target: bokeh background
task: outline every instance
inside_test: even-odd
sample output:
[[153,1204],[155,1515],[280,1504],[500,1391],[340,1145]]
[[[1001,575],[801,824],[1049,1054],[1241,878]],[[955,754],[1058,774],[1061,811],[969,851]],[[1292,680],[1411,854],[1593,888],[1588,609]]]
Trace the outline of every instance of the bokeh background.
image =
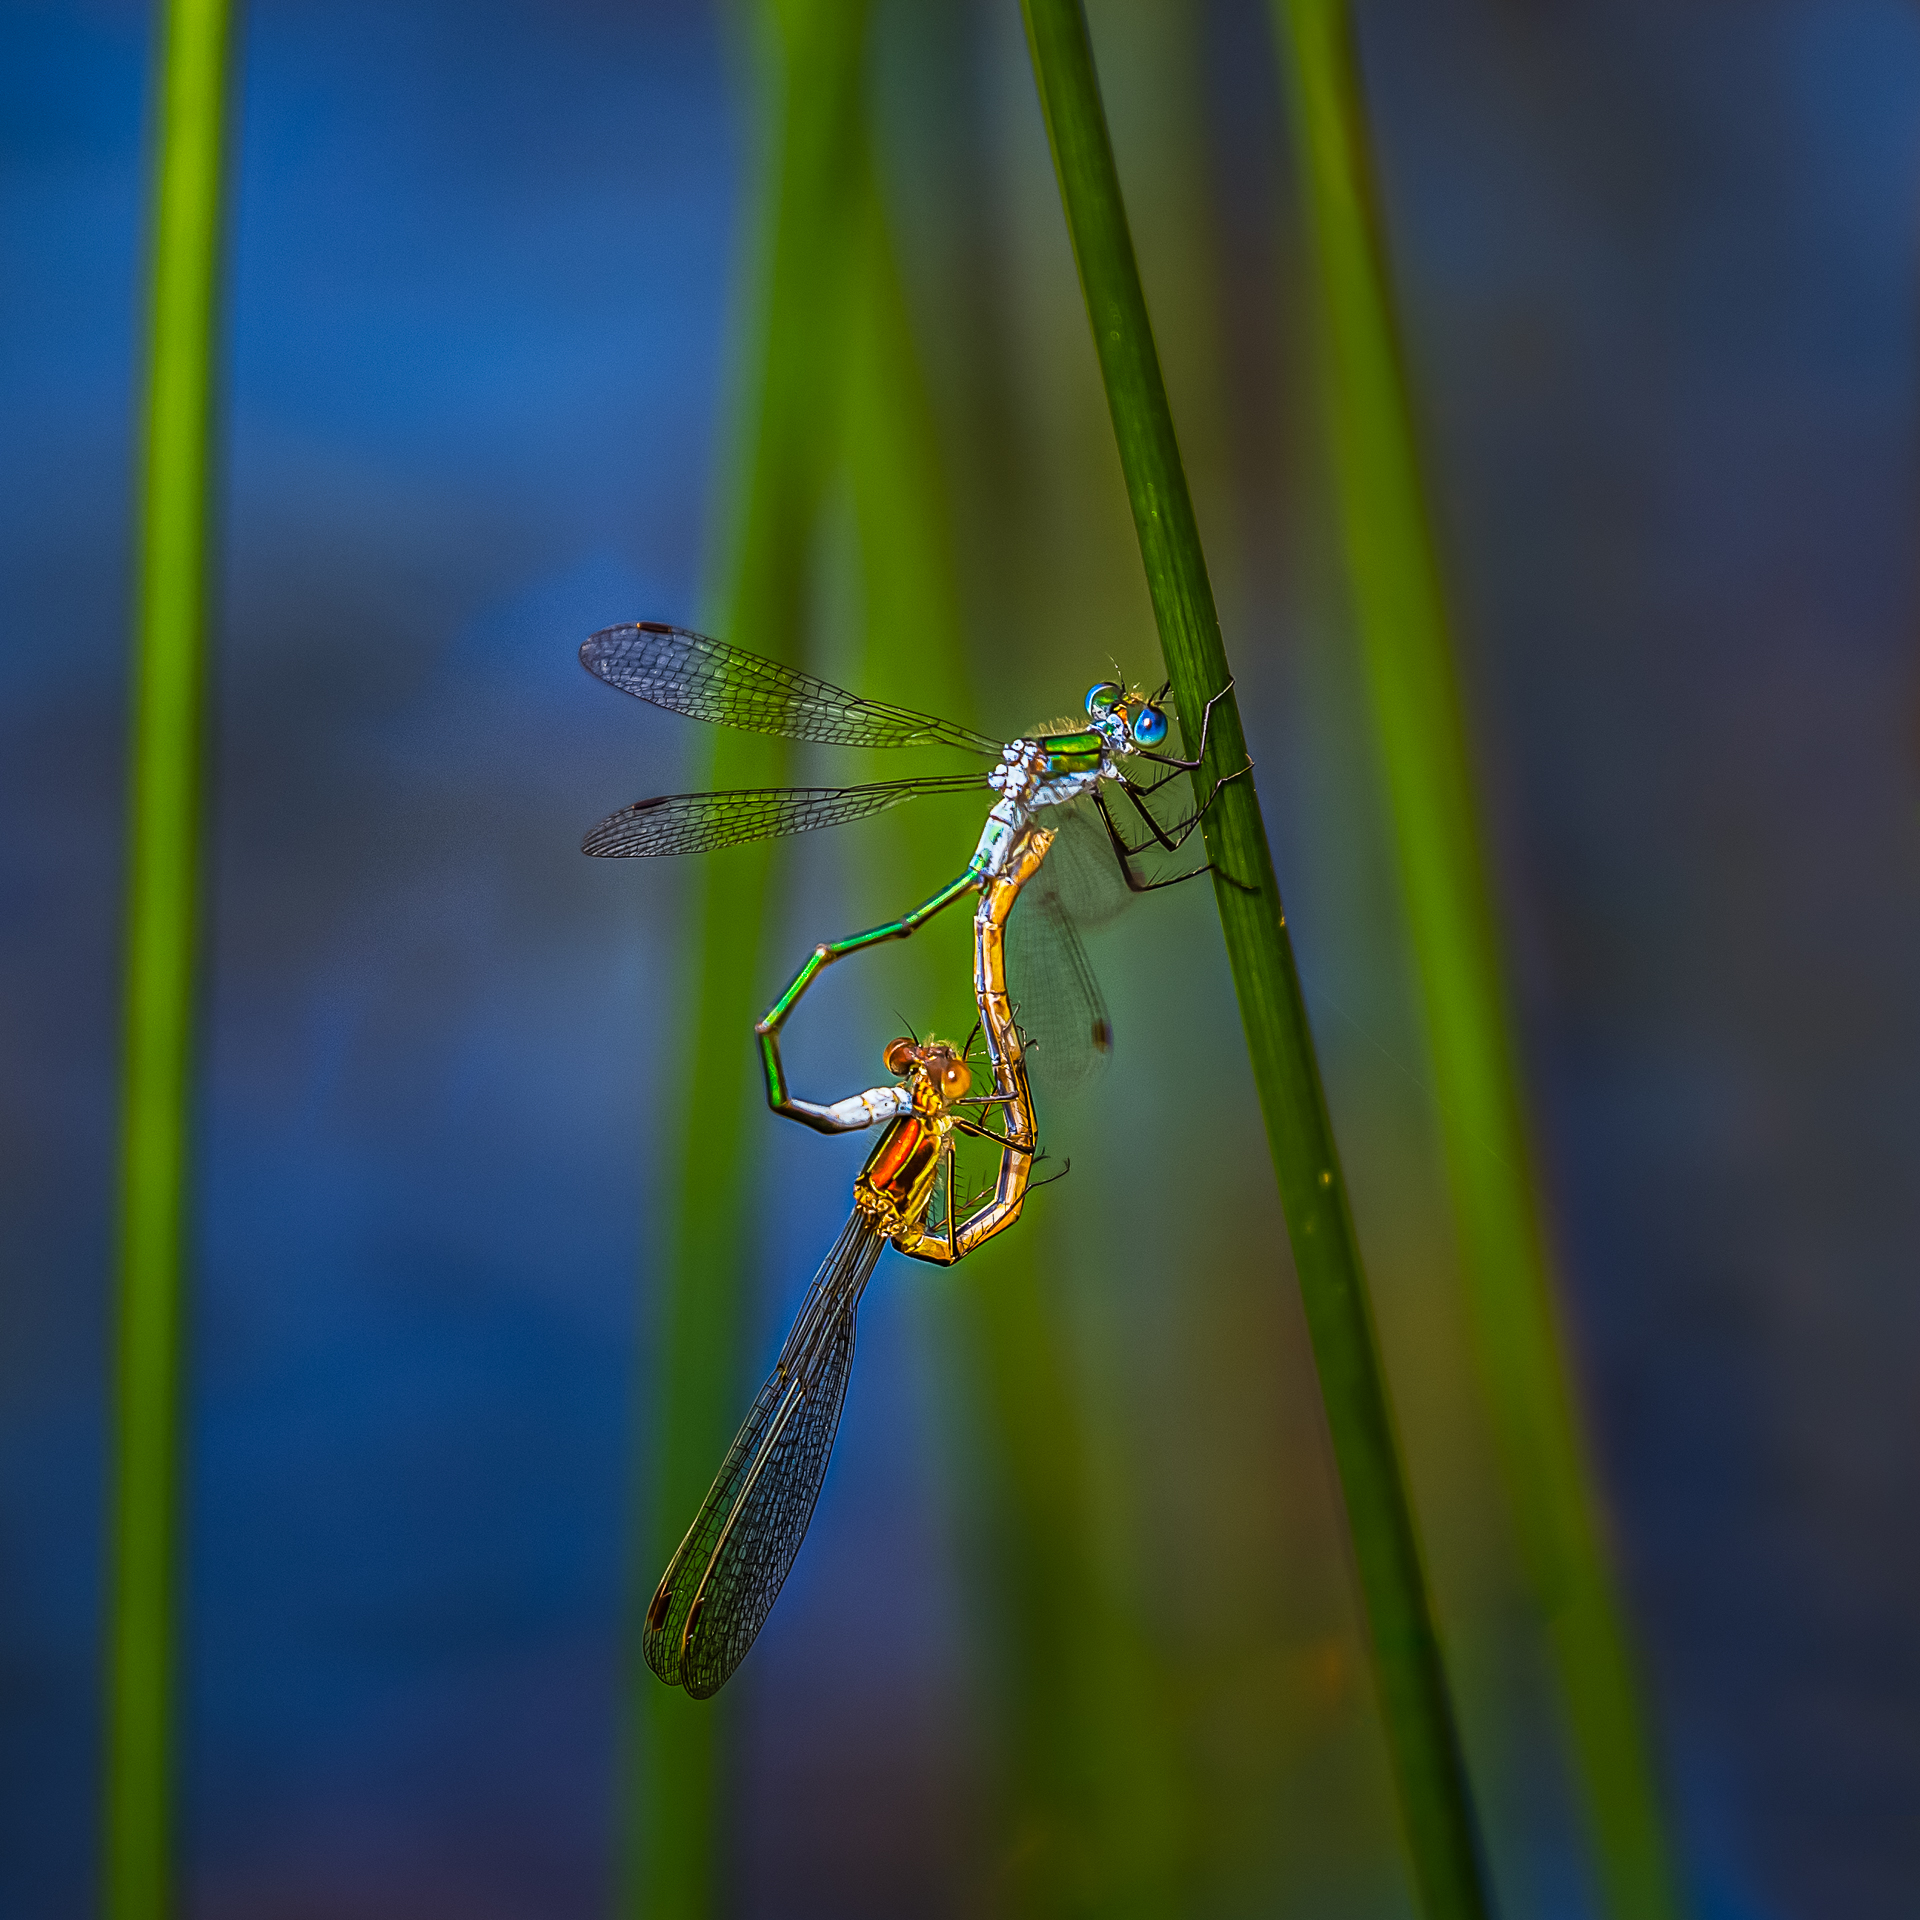
[[[625,1778],[620,1630],[657,1397],[691,875],[580,859],[581,830],[640,794],[698,784],[699,731],[583,676],[577,641],[634,616],[699,621],[721,600],[742,419],[750,413],[765,100],[748,16],[698,5],[259,3],[247,13],[235,148],[206,1001],[194,1244],[186,1648],[186,1910],[207,1920],[467,1920],[604,1913],[613,1899]],[[1916,809],[1915,262],[1920,212],[1920,16],[1891,0],[1745,6],[1371,0],[1358,11],[1419,424],[1425,435],[1570,1327],[1689,1891],[1702,1920],[1911,1913],[1920,1870],[1920,810]],[[726,1902],[742,1915],[1032,1912],[1399,1916],[1410,1909],[1308,1353],[1214,921],[1200,888],[1140,904],[1094,945],[1121,1040],[1092,1095],[1044,1117],[1068,1179],[1010,1237],[949,1276],[889,1260],[862,1312],[862,1351],[832,1473],[797,1573],[723,1713]],[[0,11],[0,1912],[45,1920],[93,1911],[133,443],[149,122],[148,11],[11,0]],[[1252,0],[1097,0],[1090,8],[1156,321],[1340,1131],[1504,1911],[1596,1911],[1470,1360],[1407,954],[1331,514],[1303,294],[1304,249],[1267,12]],[[1008,733],[1062,711],[1111,661],[1153,673],[1152,629],[1014,9],[878,0],[866,64],[876,171],[947,502],[969,713]],[[746,1033],[795,957],[872,908],[917,898],[959,863],[973,829],[962,807],[905,849],[862,827],[803,844],[783,864]],[[768,1123],[755,1142],[745,1401],[836,1222],[859,1154]],[[804,1086],[858,1088],[903,1015],[955,1024],[961,1007],[923,1007],[919,971],[829,976],[789,1056]],[[904,650],[875,662],[849,523],[831,487],[809,540],[811,657],[880,693],[936,704]]]

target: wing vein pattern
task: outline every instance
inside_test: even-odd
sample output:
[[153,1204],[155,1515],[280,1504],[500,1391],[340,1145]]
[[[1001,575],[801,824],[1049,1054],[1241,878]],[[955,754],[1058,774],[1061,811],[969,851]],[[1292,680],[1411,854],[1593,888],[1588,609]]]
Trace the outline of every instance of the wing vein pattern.
[[743,789],[706,793],[669,795],[641,800],[608,816],[587,832],[581,844],[584,853],[601,857],[646,857],[706,851],[804,832],[876,814],[927,793],[983,791],[983,773],[919,778],[849,787]]
[[857,1306],[886,1241],[866,1214],[854,1212],[816,1275],[774,1368],[753,1403],[691,1528],[671,1562],[649,1609],[642,1650],[649,1665],[660,1678],[702,1699],[719,1690],[749,1650],[775,1602],[804,1537],[824,1479],[853,1361]]
[[592,635],[581,647],[581,662],[597,677],[661,708],[715,724],[793,739],[864,748],[941,745],[998,756],[1002,743],[959,724],[887,703],[868,700],[806,673],[684,629],[644,622],[608,628]]

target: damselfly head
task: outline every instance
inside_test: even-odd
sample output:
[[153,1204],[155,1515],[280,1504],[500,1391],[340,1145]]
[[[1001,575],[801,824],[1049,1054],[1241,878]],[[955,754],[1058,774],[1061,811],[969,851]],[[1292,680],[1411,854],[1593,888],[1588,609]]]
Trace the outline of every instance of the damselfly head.
[[972,1083],[971,1070],[955,1049],[941,1042],[924,1049],[923,1065],[931,1082],[945,1102],[950,1104],[967,1095]]
[[904,1036],[890,1042],[884,1051],[883,1060],[888,1071],[898,1077],[906,1077],[917,1070],[924,1075],[927,1085],[943,1102],[951,1103],[965,1096],[972,1084],[972,1073],[961,1053],[949,1043],[931,1041],[923,1046]]
[[1129,711],[1129,729],[1135,744],[1150,749],[1162,744],[1167,737],[1168,723],[1164,712],[1152,703],[1143,702]]
[[1134,748],[1153,749],[1166,741],[1169,726],[1161,702],[1166,690],[1150,699],[1138,691],[1128,691],[1120,681],[1102,681],[1091,688],[1086,697],[1086,709],[1093,726],[1120,752]]

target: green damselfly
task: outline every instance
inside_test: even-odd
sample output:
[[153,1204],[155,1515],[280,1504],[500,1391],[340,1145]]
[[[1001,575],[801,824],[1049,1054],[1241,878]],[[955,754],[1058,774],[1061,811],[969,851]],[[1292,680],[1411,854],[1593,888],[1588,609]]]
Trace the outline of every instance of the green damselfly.
[[[926,775],[857,786],[756,789],[658,796],[634,803],[602,820],[583,838],[583,852],[600,857],[656,856],[710,850],[803,832],[877,814],[924,794],[991,791],[996,796],[971,859],[963,872],[902,918],[817,948],[759,1026],[763,1038],[777,1027],[823,966],[880,941],[906,937],[947,906],[1004,874],[1042,818],[1062,825],[1082,799],[1094,807],[1117,871],[1130,894],[1156,890],[1211,870],[1209,863],[1163,877],[1143,878],[1132,862],[1155,848],[1177,853],[1222,788],[1246,768],[1219,778],[1203,803],[1176,823],[1163,823],[1148,806],[1150,795],[1202,765],[1216,694],[1206,703],[1197,753],[1187,759],[1160,751],[1167,741],[1166,686],[1151,698],[1111,680],[1099,682],[1085,695],[1086,727],[1001,742],[956,722],[857,695],[809,674],[679,627],[642,621],[601,630],[581,645],[582,665],[611,685],[669,711],[709,722],[795,740],[866,749],[948,748],[992,762],[966,773]],[[1111,1032],[1060,892],[1037,887],[1028,917],[1043,918],[1059,956],[1050,971],[1083,1005],[1084,1019],[1074,1022],[1097,1053]],[[1146,838],[1130,844],[1113,815],[1108,793],[1118,794],[1146,828]],[[1139,762],[1156,771],[1137,781],[1128,768]]]

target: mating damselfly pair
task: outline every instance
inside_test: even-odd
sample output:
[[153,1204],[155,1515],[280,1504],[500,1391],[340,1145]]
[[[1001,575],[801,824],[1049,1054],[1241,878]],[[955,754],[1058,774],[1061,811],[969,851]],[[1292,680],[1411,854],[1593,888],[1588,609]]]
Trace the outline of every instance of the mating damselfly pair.
[[[855,1211],[816,1277],[786,1343],[648,1609],[644,1650],[656,1674],[700,1697],[717,1691],[753,1642],[793,1562],[820,1490],[850,1371],[858,1300],[885,1244],[943,1265],[964,1256],[1019,1217],[1039,1144],[1020,1022],[1015,1020],[1003,946],[1009,916],[1082,800],[1090,803],[1127,893],[1149,892],[1210,870],[1205,864],[1171,875],[1143,878],[1132,863],[1155,848],[1177,854],[1232,773],[1216,781],[1198,807],[1171,824],[1155,816],[1149,797],[1202,765],[1216,693],[1204,708],[1199,746],[1190,759],[1166,753],[1165,689],[1150,697],[1103,680],[1085,696],[1087,725],[1001,742],[955,722],[856,695],[811,675],[680,628],[642,622],[600,631],[581,646],[582,663],[598,677],[655,705],[693,718],[795,740],[858,748],[945,747],[991,760],[987,767],[856,786],[756,789],[652,797],[611,814],[584,837],[583,852],[609,858],[711,851],[871,816],[924,794],[992,791],[996,796],[967,867],[901,918],[816,948],[757,1027],[770,1106],[824,1133],[886,1125],[855,1184]],[[882,941],[904,938],[970,892],[981,896],[975,919],[974,992],[993,1074],[993,1092],[971,1098],[967,1049],[896,1040],[885,1057],[898,1082],[825,1107],[792,1097],[779,1054],[779,1031],[824,967]],[[1104,1009],[1060,896],[1043,894],[1039,916],[1062,959],[1052,971],[1079,1005],[1053,1028],[1098,1051],[1108,1039]],[[955,1184],[954,1134],[983,1136],[1001,1144],[999,1175],[988,1203],[969,1211]],[[1131,844],[1115,820],[1110,795],[1124,802],[1147,836]]]

